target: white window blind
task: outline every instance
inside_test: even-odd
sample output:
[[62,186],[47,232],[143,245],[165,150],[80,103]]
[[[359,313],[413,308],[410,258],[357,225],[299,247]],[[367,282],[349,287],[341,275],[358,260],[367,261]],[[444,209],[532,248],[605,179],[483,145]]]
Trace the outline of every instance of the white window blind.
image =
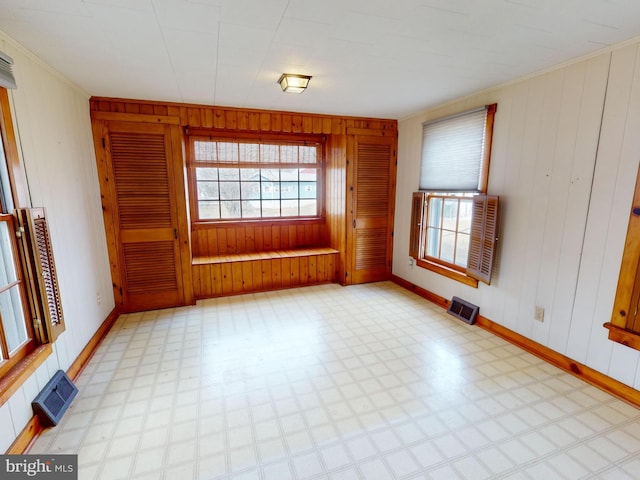
[[464,113],[429,122],[423,123],[423,136],[421,170],[419,188],[424,191],[466,192],[480,192],[480,180],[484,150],[487,106]]

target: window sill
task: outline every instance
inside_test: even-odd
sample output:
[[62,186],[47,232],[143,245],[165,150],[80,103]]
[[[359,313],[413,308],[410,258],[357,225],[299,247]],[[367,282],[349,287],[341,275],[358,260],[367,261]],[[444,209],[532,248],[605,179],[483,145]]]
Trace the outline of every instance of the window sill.
[[615,325],[611,323],[605,323],[603,326],[609,330],[608,339],[624,345],[637,350],[640,350],[640,333],[635,333]]
[[478,281],[462,272],[445,267],[439,264],[422,259],[418,259],[416,262],[417,266],[421,267],[442,275],[453,280],[457,281],[474,288],[478,288]]
[[0,379],[0,406],[4,405],[11,397],[27,380],[48,357],[52,352],[52,348],[51,344],[45,344],[38,347],[12,368],[5,376]]

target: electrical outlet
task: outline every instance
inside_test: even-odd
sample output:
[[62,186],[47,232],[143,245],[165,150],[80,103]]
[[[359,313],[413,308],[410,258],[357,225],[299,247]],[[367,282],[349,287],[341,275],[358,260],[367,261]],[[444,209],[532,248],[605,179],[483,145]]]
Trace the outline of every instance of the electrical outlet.
[[414,266],[414,259],[413,257],[409,257],[408,266],[411,268],[415,267]]
[[544,308],[540,306],[535,306],[534,320],[541,322],[544,322]]
[[96,296],[96,301],[98,306],[102,305],[101,304],[101,297],[100,293],[97,293]]

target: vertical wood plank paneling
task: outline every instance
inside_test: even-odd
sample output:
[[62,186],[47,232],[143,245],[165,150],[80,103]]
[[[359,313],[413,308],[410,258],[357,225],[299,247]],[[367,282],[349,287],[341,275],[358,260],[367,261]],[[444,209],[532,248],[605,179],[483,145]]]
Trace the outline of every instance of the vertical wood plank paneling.
[[262,277],[263,279],[262,268],[262,261],[260,260],[250,261],[252,272],[252,278],[253,286],[255,291],[259,291],[263,289],[263,282]]
[[271,130],[271,115],[270,113],[262,112],[264,113],[260,113],[260,130],[264,132],[270,132]]
[[213,293],[212,282],[212,267],[209,265],[204,265],[199,268],[201,272],[200,279],[200,288],[202,296],[208,296]]
[[201,125],[201,121],[200,110],[199,108],[191,107],[192,108],[188,108],[188,126],[193,127],[200,127]]
[[290,259],[290,286],[296,286],[300,285],[300,261],[299,257],[294,257]]
[[218,108],[214,108],[216,109],[213,109],[213,124],[214,128],[221,129],[222,129],[226,128],[225,115],[224,110]]
[[[612,123],[607,127],[622,129],[619,133],[602,132],[601,146],[606,138],[608,150],[598,154],[598,163],[605,163],[612,170],[612,160],[617,159],[618,163],[610,199],[605,200],[605,205],[610,208],[605,217],[599,218],[601,227],[599,234],[607,233],[602,267],[596,292],[595,319],[590,340],[587,359],[594,365],[603,366],[607,364],[607,373],[617,379],[624,380],[629,369],[638,370],[640,358],[630,363],[614,363],[605,355],[606,347],[611,345],[603,328],[596,329],[597,325],[609,320],[618,279],[628,222],[628,215],[632,202],[634,187],[633,176],[637,174],[640,155],[640,139],[638,132],[640,121],[640,52],[637,44],[613,53],[606,107],[611,105],[610,116],[606,116]],[[614,75],[625,78],[631,77],[631,84],[616,79],[613,87]],[[617,137],[620,143],[617,148],[607,142],[612,141]],[[610,171],[605,174],[609,181]],[[602,229],[602,224],[606,224],[606,229]],[[614,95],[620,98],[610,99]]]
[[281,288],[287,288],[291,286],[291,258],[284,257],[280,260],[281,266]]
[[211,255],[217,255],[221,253],[219,246],[218,231],[217,227],[212,229],[205,230],[207,237],[206,236],[207,244],[207,248]]
[[317,276],[317,258],[319,257],[313,256],[309,256],[308,259],[308,283],[315,283],[318,281]]
[[227,229],[223,228],[219,228],[221,229],[216,229],[218,254],[224,254],[229,253],[227,249]]
[[225,117],[225,127],[230,130],[234,130],[238,128],[237,116],[237,112],[234,110],[228,110],[228,109],[224,111]]
[[282,129],[282,115],[279,113],[273,113],[272,115],[271,113],[270,126],[270,130],[274,133],[280,133]]
[[237,245],[237,237],[236,233],[237,233],[235,228],[229,228],[225,230],[226,234],[226,238],[225,253],[233,254],[239,252]]
[[543,230],[542,255],[540,259],[540,269],[538,277],[536,304],[546,306],[545,314],[550,321],[534,323],[532,338],[542,344],[548,344],[549,328],[550,323],[558,323],[569,319],[556,319],[552,308],[555,294],[568,295],[568,300],[572,303],[576,285],[561,286],[557,284],[557,270],[564,227],[564,220],[574,153],[580,107],[586,69],[586,62],[581,63],[564,69],[565,75],[557,127],[557,136],[556,147],[554,152],[548,203]]
[[211,288],[212,292],[211,296],[219,296],[223,294],[223,290],[222,285],[223,284],[222,269],[220,264],[211,265],[210,274]]
[[254,291],[253,278],[253,269],[252,262],[241,262],[242,272],[242,290],[245,292],[250,292]]
[[241,111],[237,112],[237,129],[243,131],[248,129],[249,125],[248,112],[244,111]]
[[609,60],[609,56],[601,56],[586,62],[581,100],[575,121],[577,125],[571,170],[566,188],[567,192],[565,214],[563,220],[563,232],[557,266],[556,283],[557,287],[551,308],[553,322],[549,322],[549,334],[545,345],[566,355],[568,343],[573,343],[569,336],[576,296],[582,247],[588,212],[589,198],[596,158],[599,133],[605,93]]
[[303,257],[299,257],[299,273],[300,285],[307,285],[309,282],[309,258],[305,256],[301,256]]
[[262,288],[266,290],[273,287],[272,268],[271,260],[261,260],[262,276]]
[[302,132],[305,133],[312,133],[313,131],[313,119],[312,117],[308,115],[304,115],[302,118]]
[[232,290],[235,294],[243,292],[244,287],[243,286],[243,266],[241,262],[233,262],[231,264],[232,286]]
[[[530,336],[534,327],[532,320],[536,298],[545,219],[549,205],[549,192],[557,133],[557,128],[564,81],[564,71],[558,70],[528,83],[526,104],[522,113],[525,122],[521,140],[522,144],[518,188],[522,193],[521,209],[526,212],[526,221],[520,223],[519,228],[532,227],[525,231],[520,231],[523,241],[520,247],[519,257],[523,260],[518,266],[521,272],[520,289],[518,293],[517,328],[520,333]],[[512,267],[511,273],[516,274]]]
[[202,110],[201,108],[201,123],[204,128],[214,128],[213,114],[212,110],[207,108],[203,108]]
[[201,292],[200,279],[200,275],[203,269],[199,266],[194,266],[191,270],[193,287],[194,293],[195,298],[202,298],[203,296]]
[[290,114],[282,114],[281,127],[282,132],[284,133],[288,133],[292,132],[292,115]]
[[292,117],[291,132],[296,133],[302,133],[303,129],[303,119],[301,115],[293,115]]
[[281,288],[282,284],[282,280],[281,278],[282,274],[282,270],[281,259],[275,258],[270,261],[271,265],[271,270],[272,280],[271,287],[275,289]]
[[233,279],[233,275],[232,268],[230,263],[220,263],[221,270],[222,284],[222,293],[226,295],[230,295],[234,292]]

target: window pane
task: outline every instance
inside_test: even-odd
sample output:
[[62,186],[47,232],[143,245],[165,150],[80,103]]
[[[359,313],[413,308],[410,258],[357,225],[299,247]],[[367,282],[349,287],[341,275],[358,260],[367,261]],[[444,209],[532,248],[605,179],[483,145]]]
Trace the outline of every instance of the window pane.
[[259,162],[259,145],[250,143],[240,143],[239,148],[240,162],[257,163]]
[[435,228],[427,228],[427,251],[425,255],[438,258],[440,249],[439,240],[440,230]]
[[444,199],[443,221],[442,228],[449,230],[456,230],[457,219],[458,209],[458,200],[454,198],[450,199]]
[[277,182],[265,181],[261,183],[262,189],[262,198],[271,200],[280,198],[280,184]]
[[301,181],[309,181],[313,182],[317,181],[317,170],[314,168],[305,168],[303,169],[299,169],[299,177]]
[[261,216],[260,207],[260,201],[241,201],[242,214],[242,218],[258,218]]
[[313,200],[299,200],[300,208],[300,216],[315,216],[318,214],[317,209],[317,200],[313,199]]
[[241,199],[260,199],[260,182],[241,182]]
[[[204,220],[273,217],[318,216],[318,147],[314,145],[282,144],[272,143],[204,140],[194,141],[194,151],[197,160],[230,165],[217,165],[213,167],[199,167],[195,169],[196,193],[199,210],[199,218]],[[281,164],[289,163],[294,168],[257,168],[242,166],[250,163]],[[308,168],[300,168],[301,163],[307,164]]]
[[260,158],[262,163],[279,163],[280,159],[279,150],[279,146],[275,145],[261,144],[260,147]]
[[317,163],[317,147],[313,146],[299,146],[300,163]]
[[18,284],[10,289],[0,293],[0,315],[2,319],[9,351],[11,353],[28,339],[23,309]]
[[459,220],[458,231],[465,233],[470,233],[471,229],[472,214],[473,206],[473,201],[470,199],[461,199],[459,207]]
[[313,198],[313,199],[317,198],[317,186],[316,182],[300,182],[300,186],[299,197],[307,199],[308,198]]
[[442,198],[430,198],[428,205],[429,211],[428,215],[429,219],[428,226],[432,227],[440,228],[442,220],[441,218],[442,202]]
[[454,262],[454,258],[455,242],[456,236],[455,232],[442,231],[441,248],[440,255],[440,259],[446,262],[452,263]]
[[282,182],[280,187],[281,191],[281,198],[286,199],[298,199],[298,182]]
[[243,168],[241,169],[240,170],[240,176],[241,180],[248,180],[259,181],[260,179],[260,169],[256,168]]
[[194,141],[194,152],[196,161],[217,161],[216,149],[216,145],[214,142],[204,141]]
[[221,213],[221,219],[228,219],[241,218],[240,216],[241,212],[240,207],[240,201],[220,201]]
[[217,161],[221,163],[238,163],[238,143],[234,142],[217,142],[218,150],[218,156]]
[[466,234],[459,233],[458,236],[456,252],[455,259],[455,264],[463,267],[467,267],[469,247],[470,235]]
[[280,200],[262,200],[262,213],[263,217],[276,217],[280,216]]
[[298,180],[298,176],[299,170],[297,169],[281,169],[280,172],[280,180],[283,181],[296,181]]
[[213,219],[220,219],[220,202],[216,201],[198,201],[199,218],[204,220]]
[[14,259],[11,239],[8,225],[5,221],[0,224],[0,249],[1,247],[0,256],[1,256],[0,263],[0,287],[3,287],[17,281],[17,274]]
[[280,170],[278,169],[261,169],[261,172],[262,180],[273,181],[279,181],[280,179]]
[[196,180],[218,180],[218,168],[196,168]]
[[220,168],[219,171],[220,179],[221,181],[226,180],[239,180],[239,169],[237,168]]
[[240,199],[240,182],[220,182],[220,200],[233,200]]
[[282,209],[281,214],[282,217],[298,216],[298,200],[282,200],[281,205]]
[[281,145],[281,163],[298,163],[298,145]]
[[200,182],[197,184],[198,190],[198,200],[219,200],[219,191],[217,182]]

